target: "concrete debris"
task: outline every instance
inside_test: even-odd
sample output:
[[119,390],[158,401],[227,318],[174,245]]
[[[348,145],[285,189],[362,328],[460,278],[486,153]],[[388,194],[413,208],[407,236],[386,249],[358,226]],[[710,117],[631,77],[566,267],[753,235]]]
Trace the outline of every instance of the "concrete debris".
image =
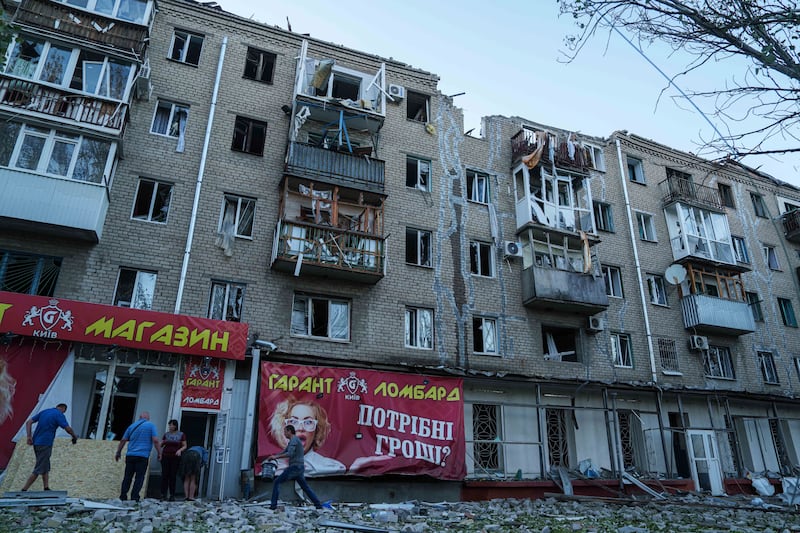
[[436,503],[413,502],[378,504],[334,504],[332,509],[317,510],[306,505],[281,505],[276,512],[257,502],[226,501],[166,502],[150,499],[138,503],[115,500],[98,502],[70,499],[65,506],[34,506],[0,509],[0,524],[16,524],[14,533],[31,533],[49,530],[59,531],[120,533],[125,532],[151,533],[155,531],[209,531],[231,533],[270,532],[279,533],[312,532],[339,533],[348,531],[374,533],[502,532],[506,531],[537,532],[597,532],[640,533],[655,531],[711,532],[716,531],[739,532],[762,531],[785,532],[800,531],[800,517],[792,506],[771,504],[753,505],[753,496],[720,498],[694,494],[660,501],[621,501],[616,505],[608,505],[609,498],[564,501],[551,498],[540,500],[495,500],[480,502]]

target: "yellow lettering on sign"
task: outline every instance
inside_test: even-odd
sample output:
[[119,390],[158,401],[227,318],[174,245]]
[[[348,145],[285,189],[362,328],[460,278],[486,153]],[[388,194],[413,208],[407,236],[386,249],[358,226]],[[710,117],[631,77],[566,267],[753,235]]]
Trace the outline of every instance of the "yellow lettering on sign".
[[0,323],[2,323],[3,318],[5,311],[13,306],[13,304],[0,304]]
[[153,343],[159,342],[167,346],[171,345],[172,336],[173,330],[173,326],[168,324],[162,327],[152,334],[150,338],[150,342]]
[[114,318],[108,318],[104,316],[86,327],[85,334],[88,335],[93,334],[96,336],[100,335],[106,338],[110,338],[114,322]]

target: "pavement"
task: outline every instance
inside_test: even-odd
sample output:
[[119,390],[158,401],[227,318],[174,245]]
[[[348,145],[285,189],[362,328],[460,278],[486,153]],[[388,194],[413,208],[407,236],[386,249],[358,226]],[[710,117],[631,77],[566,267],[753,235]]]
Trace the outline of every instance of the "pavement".
[[414,501],[402,503],[370,504],[333,502],[330,509],[317,510],[311,505],[281,503],[276,511],[269,510],[269,501],[209,500],[166,502],[147,498],[138,503],[116,499],[99,501],[68,498],[64,501],[14,502],[0,507],[0,532],[18,533],[59,531],[105,533],[165,533],[202,532],[229,533],[272,532],[276,533],[357,531],[370,533],[393,532],[527,532],[550,533],[601,532],[628,533],[663,532],[762,532],[779,533],[800,532],[800,516],[793,505],[786,505],[777,499],[739,496],[735,497],[713,497],[690,494],[685,496],[671,496],[665,500],[617,500],[609,498],[562,497],[539,500],[495,500],[480,502],[435,503]]

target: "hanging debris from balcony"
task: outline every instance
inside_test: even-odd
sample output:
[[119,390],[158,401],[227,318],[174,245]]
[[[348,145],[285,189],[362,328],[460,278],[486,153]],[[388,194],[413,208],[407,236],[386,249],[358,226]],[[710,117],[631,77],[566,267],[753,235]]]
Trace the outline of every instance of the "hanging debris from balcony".
[[321,90],[326,87],[331,74],[332,69],[335,63],[334,59],[323,59],[318,62],[313,76],[310,85],[317,90]]

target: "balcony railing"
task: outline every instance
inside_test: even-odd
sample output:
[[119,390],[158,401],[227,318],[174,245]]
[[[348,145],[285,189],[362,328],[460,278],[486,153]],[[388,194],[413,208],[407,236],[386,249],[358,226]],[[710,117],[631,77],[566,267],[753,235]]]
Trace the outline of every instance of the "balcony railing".
[[609,304],[603,277],[552,268],[532,266],[522,271],[522,288],[523,304],[527,307],[544,310],[551,310],[574,313],[579,315],[588,316],[606,309]]
[[783,215],[782,220],[786,239],[796,243],[800,242],[800,210],[796,209],[788,212]]
[[17,9],[13,22],[17,24],[36,27],[48,31],[62,33],[116,49],[137,58],[142,58],[148,42],[147,38],[149,31],[147,26],[133,23],[74,8],[66,4],[44,0],[23,0]]
[[290,174],[330,183],[339,184],[349,187],[383,193],[384,187],[385,166],[384,161],[361,155],[355,155],[348,152],[339,152],[310,145],[305,143],[290,142],[289,151],[286,171]]
[[279,225],[277,248],[274,265],[276,269],[301,273],[308,272],[314,275],[323,275],[329,277],[369,283],[375,283],[383,277],[384,265],[384,238],[378,236],[331,227],[293,222],[281,221]]
[[703,332],[734,335],[742,335],[755,331],[755,324],[753,316],[748,304],[745,302],[714,297],[702,294],[690,294],[682,298],[681,303],[685,328]]
[[695,205],[711,208],[720,211],[724,211],[718,189],[698,184],[683,178],[671,177],[659,183],[662,194],[662,203],[666,205],[679,201],[683,201]]
[[106,128],[121,134],[125,124],[128,105],[123,102],[108,100],[79,94],[63,89],[42,85],[34,81],[23,80],[0,74],[0,107],[7,106],[20,110],[24,110],[59,118],[62,122],[71,121],[82,124]]

